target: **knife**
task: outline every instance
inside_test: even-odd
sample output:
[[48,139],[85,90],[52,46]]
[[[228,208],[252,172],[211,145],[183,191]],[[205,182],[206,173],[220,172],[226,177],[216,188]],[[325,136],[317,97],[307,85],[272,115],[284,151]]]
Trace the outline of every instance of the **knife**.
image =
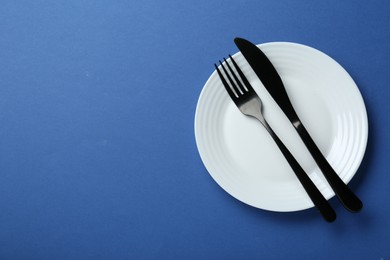
[[357,212],[361,210],[364,204],[361,201],[348,187],[342,180],[325,158],[309,134],[295,111],[284,86],[281,78],[273,65],[266,55],[255,45],[247,40],[240,38],[235,38],[234,42],[265,87],[293,125],[325,177],[327,181],[344,207],[352,212]]

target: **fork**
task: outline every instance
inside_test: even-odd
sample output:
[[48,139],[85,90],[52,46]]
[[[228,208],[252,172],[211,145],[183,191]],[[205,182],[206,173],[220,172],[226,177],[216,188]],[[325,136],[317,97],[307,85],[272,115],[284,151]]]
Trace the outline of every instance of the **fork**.
[[253,117],[260,121],[269,133],[286,159],[311,200],[326,221],[333,222],[336,218],[336,213],[300,165],[288,149],[279,138],[267,122],[263,115],[262,109],[263,105],[261,100],[231,55],[229,55],[230,60],[233,65],[234,69],[224,57],[224,63],[219,61],[222,72],[216,64],[214,65],[219,76],[223,84],[231,99],[242,113],[247,116]]

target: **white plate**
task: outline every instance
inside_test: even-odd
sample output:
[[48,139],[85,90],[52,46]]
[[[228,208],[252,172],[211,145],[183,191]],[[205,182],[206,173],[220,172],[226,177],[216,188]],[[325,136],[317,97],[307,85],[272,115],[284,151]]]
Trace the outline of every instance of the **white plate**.
[[[195,133],[196,141],[201,158],[206,168],[214,180],[227,192],[240,201],[255,207],[272,211],[296,211],[314,207],[312,203],[287,162],[265,129],[258,121],[242,114],[230,99],[215,71],[207,81],[199,97],[195,117]],[[346,71],[334,60],[322,52],[301,44],[282,42],[275,42],[258,45],[272,62],[280,75],[293,105],[303,123],[327,159],[345,183],[349,182],[356,172],[361,162],[366,148],[368,133],[367,115],[362,97],[355,83]],[[272,127],[299,162],[319,189],[327,199],[331,198],[334,194],[295,130],[283,113],[268,93],[240,52],[233,56],[264,103],[264,116]]]

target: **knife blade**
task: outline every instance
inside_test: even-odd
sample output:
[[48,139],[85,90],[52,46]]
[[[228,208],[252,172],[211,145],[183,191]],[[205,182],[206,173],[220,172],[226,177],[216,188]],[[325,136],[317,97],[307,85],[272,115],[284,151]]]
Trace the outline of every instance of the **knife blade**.
[[361,210],[364,204],[361,201],[349,188],[341,179],[323,155],[300,120],[289,98],[282,80],[280,76],[270,60],[268,58],[258,47],[246,39],[240,38],[235,38],[234,41],[239,50],[252,68],[266,89],[293,125],[325,177],[329,184],[344,207],[352,212],[357,212]]

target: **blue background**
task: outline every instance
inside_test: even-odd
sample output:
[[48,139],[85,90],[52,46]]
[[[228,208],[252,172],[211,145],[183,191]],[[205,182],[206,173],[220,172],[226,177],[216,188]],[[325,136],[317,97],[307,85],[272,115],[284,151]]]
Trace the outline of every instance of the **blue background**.
[[[273,0],[251,1],[162,1],[86,0],[32,1],[2,0],[0,11],[0,259],[310,259],[390,259],[390,242],[389,141],[390,1],[277,1]],[[228,195],[213,181],[202,164],[195,143],[193,124],[197,99],[204,84],[213,70],[213,63],[230,53],[238,52],[232,40],[237,35],[258,43],[277,41],[290,41],[309,45],[326,53],[338,61],[353,77],[362,93],[368,110],[370,133],[365,159],[350,186],[365,202],[364,210],[358,214],[349,213],[334,199],[330,200],[338,214],[337,222],[326,224],[314,209],[292,213],[272,213],[246,206]]]

